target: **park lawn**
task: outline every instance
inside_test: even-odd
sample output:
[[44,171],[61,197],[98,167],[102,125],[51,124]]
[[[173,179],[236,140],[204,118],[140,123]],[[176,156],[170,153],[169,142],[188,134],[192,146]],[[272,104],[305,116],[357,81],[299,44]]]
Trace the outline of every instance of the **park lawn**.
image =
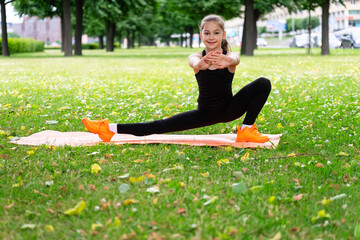
[[[254,57],[242,57],[233,82],[234,92],[258,77],[265,76],[272,81],[272,92],[256,123],[262,133],[284,134],[277,149],[240,149],[225,147],[199,147],[176,145],[129,145],[117,146],[109,144],[87,147],[18,146],[10,142],[11,137],[24,137],[43,130],[72,131],[85,131],[80,119],[87,116],[93,119],[109,118],[111,122],[134,122],[155,120],[196,108],[197,88],[195,76],[187,64],[187,56],[195,50],[175,48],[144,48],[132,50],[117,50],[111,54],[100,50],[84,51],[82,57],[64,58],[57,50],[48,50],[44,53],[20,54],[0,60],[0,239],[216,239],[349,239],[360,238],[360,196],[359,191],[360,149],[360,50],[332,50],[332,56],[319,56],[319,49],[314,49],[312,55],[307,55],[305,49],[256,49]],[[184,134],[209,134],[234,132],[236,125],[240,124],[243,117],[238,121],[185,131]],[[85,209],[78,215],[68,215],[64,213],[82,201],[86,203]],[[91,167],[95,163],[102,168],[98,173],[92,173]],[[156,185],[160,188],[158,193],[151,193],[146,190]]]

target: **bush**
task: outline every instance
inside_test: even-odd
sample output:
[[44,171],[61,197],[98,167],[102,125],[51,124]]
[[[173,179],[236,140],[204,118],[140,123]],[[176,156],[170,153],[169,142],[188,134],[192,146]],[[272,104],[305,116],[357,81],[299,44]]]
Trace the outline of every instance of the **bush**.
[[[97,43],[92,43],[90,44],[82,44],[82,48],[83,50],[86,49],[91,49],[89,50],[94,49],[99,49],[99,44]],[[119,48],[119,43],[114,43],[114,48]],[[106,48],[106,46],[104,43],[104,48]]]
[[[44,42],[42,41],[38,41],[34,39],[28,38],[8,38],[8,43],[10,54],[18,53],[33,52],[40,52],[44,50]],[[2,54],[2,42],[0,38],[0,54]]]
[[89,44],[82,44],[82,49],[99,49],[99,44],[93,43]]

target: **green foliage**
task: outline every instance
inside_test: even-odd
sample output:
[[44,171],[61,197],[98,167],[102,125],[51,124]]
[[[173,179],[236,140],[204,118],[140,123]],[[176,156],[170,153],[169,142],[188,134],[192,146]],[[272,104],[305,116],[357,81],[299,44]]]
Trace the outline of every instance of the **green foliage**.
[[99,44],[95,43],[90,43],[92,44],[82,44],[82,49],[99,49]]
[[[294,19],[294,29],[295,27],[294,31],[306,29],[308,29],[309,18],[298,18]],[[314,28],[320,25],[320,21],[318,17],[311,17],[311,27]],[[287,18],[289,19],[286,19],[286,31],[288,32],[293,31],[292,26],[292,22],[293,20],[291,18]]]
[[261,26],[263,27],[258,27],[258,34],[261,35],[262,33],[266,33],[267,31],[266,26]]
[[[44,49],[44,42],[42,41],[38,41],[34,39],[28,38],[8,38],[8,43],[10,54],[18,53],[35,52],[42,52]],[[2,40],[0,38],[0,54],[2,53],[2,49],[1,44],[2,44]]]
[[13,2],[14,9],[22,16],[26,15],[31,16],[36,16],[42,19],[46,17],[61,16],[62,14],[62,0],[50,0],[52,1],[44,0],[17,0]]
[[[17,33],[11,32],[7,34],[8,38],[20,38],[20,37]],[[0,38],[2,38],[2,36],[0,33]]]

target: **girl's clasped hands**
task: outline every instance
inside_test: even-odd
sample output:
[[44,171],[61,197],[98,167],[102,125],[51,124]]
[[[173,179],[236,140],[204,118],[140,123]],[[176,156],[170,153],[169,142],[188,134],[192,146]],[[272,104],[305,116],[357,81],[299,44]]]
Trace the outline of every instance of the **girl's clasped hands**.
[[[232,58],[221,53],[223,52],[220,51],[211,51],[202,58],[199,64],[200,65],[201,65],[200,70],[211,69],[209,70],[222,69],[229,67],[230,66],[232,62]],[[200,64],[201,62],[204,64]]]

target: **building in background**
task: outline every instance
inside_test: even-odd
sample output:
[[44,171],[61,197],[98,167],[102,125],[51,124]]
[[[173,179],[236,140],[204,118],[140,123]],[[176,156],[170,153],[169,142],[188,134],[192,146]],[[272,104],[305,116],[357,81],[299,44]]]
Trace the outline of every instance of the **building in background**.
[[[345,7],[338,2],[330,4],[329,13],[329,28],[330,32],[340,30],[346,29],[352,27],[360,27],[360,0],[344,0]],[[308,17],[308,11],[300,11],[297,13],[290,14],[287,9],[283,8],[277,8],[275,11],[265,16],[266,20],[285,20],[291,18],[304,18]],[[311,12],[311,16],[315,17],[319,17],[320,23],[321,23],[322,10],[320,7],[315,9],[316,10]],[[287,27],[291,29],[291,26],[287,26]]]
[[41,19],[37,17],[24,17],[23,22],[21,23],[17,23],[13,24],[13,32],[17,33],[21,38],[32,38],[37,40],[44,41],[48,45],[56,45],[61,43],[61,21],[59,17]]
[[[329,11],[329,32],[346,29],[352,27],[360,27],[360,0],[344,0],[345,7],[339,3],[331,3]],[[308,11],[300,11],[297,13],[290,14],[286,8],[276,8],[275,11],[264,16],[257,22],[257,27],[266,27],[268,28],[271,23],[278,23],[279,27],[284,31],[284,26],[286,19],[307,18],[308,16]],[[240,46],[242,39],[243,24],[244,20],[241,18],[235,18],[225,22],[225,25],[227,33],[227,37],[231,46]],[[320,7],[311,12],[311,16],[318,17],[321,22],[322,11]],[[286,28],[291,30],[291,26],[286,26]],[[317,30],[321,32],[320,28]],[[276,33],[277,31],[275,28],[274,30]]]

